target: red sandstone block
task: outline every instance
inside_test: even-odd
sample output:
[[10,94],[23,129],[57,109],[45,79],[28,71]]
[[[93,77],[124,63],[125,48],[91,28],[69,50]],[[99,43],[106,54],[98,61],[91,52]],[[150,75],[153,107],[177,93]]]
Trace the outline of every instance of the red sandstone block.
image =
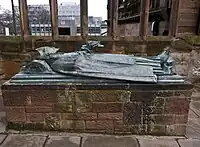
[[50,105],[48,106],[26,106],[26,112],[29,113],[51,113],[52,111],[52,106]]
[[68,113],[72,112],[72,104],[68,103],[57,103],[53,105],[53,112],[60,113],[67,113],[70,112]]
[[63,113],[62,115],[62,119],[67,120],[97,120],[97,113],[74,113],[76,114],[70,113]]
[[175,124],[186,124],[188,121],[188,115],[176,115],[175,118]]
[[148,121],[152,120],[150,121],[154,123],[152,124],[161,125],[171,125],[175,123],[175,115],[173,114],[169,114],[171,115],[150,115],[150,120],[148,120]]
[[86,120],[97,120],[97,113],[76,113],[77,119]]
[[85,128],[85,121],[83,120],[62,120],[61,123],[61,129],[66,130],[84,130]]
[[160,136],[165,135],[166,131],[166,126],[164,125],[160,125],[152,124],[148,126],[148,133],[151,135],[157,135],[155,136],[160,135],[162,135]]
[[27,95],[26,97],[27,91],[25,90],[21,91],[15,90],[3,90],[2,93],[3,98],[4,106],[24,106],[27,102]]
[[25,122],[26,120],[25,108],[23,107],[5,107],[6,115],[8,123],[9,122],[19,123],[20,122]]
[[128,131],[128,126],[125,125],[123,121],[124,120],[114,120],[114,130],[117,131],[122,131],[123,132]]
[[185,91],[187,90],[176,90],[175,92],[174,90],[174,94],[177,98],[177,96],[183,98],[191,97],[192,93],[192,91],[190,90]]
[[164,112],[167,114],[188,114],[189,109],[190,99],[184,98],[167,98],[166,101],[165,108]]
[[104,121],[106,120],[99,120],[97,121],[86,121],[86,129],[99,130],[105,130],[110,129],[108,130],[113,130],[114,126],[113,128],[113,121],[109,120]]
[[46,113],[45,116],[46,119],[50,119],[61,120],[62,116],[62,113]]
[[83,120],[77,120],[74,122],[75,126],[74,124],[75,130],[85,130],[85,121]]
[[62,115],[61,119],[64,120],[72,120],[76,119],[76,118],[73,113],[62,113]]
[[55,90],[30,90],[27,95],[27,98],[28,96],[30,100],[29,104],[41,106],[41,105],[45,105],[52,104],[57,102],[57,98],[55,97],[57,97],[56,92]]
[[158,91],[155,91],[155,96],[157,97],[161,97],[161,98],[165,97],[169,97],[173,96],[173,90],[162,90]]
[[122,120],[123,118],[123,113],[98,113],[98,119],[101,120]]
[[77,92],[77,96],[82,97],[89,99],[90,99],[95,102],[129,102],[130,100],[130,94],[132,94],[128,91],[124,90],[93,90],[89,91],[81,91]]
[[174,135],[175,136],[179,136],[186,135],[186,125],[178,124],[174,124],[176,125],[168,125],[166,128],[166,135],[170,135],[170,136]]
[[44,122],[44,114],[42,113],[28,113],[26,114],[27,118],[27,121],[30,122],[39,123]]
[[123,103],[94,103],[92,104],[93,112],[100,112],[105,113],[103,112],[107,113],[111,112],[112,113],[122,112],[123,110]]

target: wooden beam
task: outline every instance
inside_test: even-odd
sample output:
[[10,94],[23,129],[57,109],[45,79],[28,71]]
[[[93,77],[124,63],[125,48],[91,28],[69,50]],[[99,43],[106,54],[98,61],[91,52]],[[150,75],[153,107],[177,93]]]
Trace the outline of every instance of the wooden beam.
[[23,38],[24,41],[26,41],[30,33],[29,32],[29,26],[28,15],[27,0],[18,0],[19,4],[20,17],[21,29],[21,34]]
[[114,39],[117,37],[118,23],[118,8],[119,0],[112,0],[112,19],[111,20],[112,24],[111,22],[112,26],[112,30],[111,34]]
[[199,18],[198,16],[197,29],[197,35],[200,35],[200,8],[199,11],[199,16],[198,14]]
[[180,8],[180,4],[181,0],[170,0],[172,1],[171,12],[170,16],[169,29],[169,36],[174,37],[177,35],[178,29],[179,14]]
[[107,15],[108,19],[108,34],[107,32],[108,36],[112,36],[112,32],[111,34],[112,30],[112,21],[111,23],[112,17],[112,7],[113,9],[112,4],[112,0],[107,0],[108,2],[107,9],[107,13],[108,17]]
[[[118,27],[117,29],[118,25],[118,8],[119,0],[110,0],[110,18],[109,35],[112,36],[112,37],[114,41],[117,37],[117,33]],[[112,50],[114,53],[116,49],[115,45],[115,42],[113,42],[112,46]]]
[[80,0],[80,9],[81,15],[80,13],[81,17],[81,35],[84,41],[87,41],[89,31],[87,30],[89,30],[88,27],[88,0]]
[[14,32],[15,36],[17,35],[16,22],[15,11],[14,6],[14,2],[15,1],[11,0],[12,9],[12,13],[13,25]]
[[52,34],[52,38],[55,39],[57,38],[59,34],[58,33],[58,5],[57,0],[49,0],[51,16],[51,22]]
[[150,0],[141,0],[141,4],[140,19],[140,26],[139,35],[141,40],[146,40],[148,34],[148,30],[149,16],[149,10]]

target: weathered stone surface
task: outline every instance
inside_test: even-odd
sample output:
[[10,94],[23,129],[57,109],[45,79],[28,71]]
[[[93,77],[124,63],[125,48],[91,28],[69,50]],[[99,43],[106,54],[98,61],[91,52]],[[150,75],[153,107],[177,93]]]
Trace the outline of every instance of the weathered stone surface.
[[165,113],[168,114],[181,114],[185,115],[183,114],[188,114],[189,108],[190,100],[186,98],[167,98],[166,100]]
[[88,120],[97,120],[97,113],[76,113],[76,117],[77,119]]
[[45,146],[46,147],[78,147],[80,146],[80,142],[81,138],[79,137],[72,137],[74,136],[70,137],[56,136],[50,136],[50,137]]
[[142,91],[144,92],[140,91],[142,92],[132,92],[131,95],[131,101],[134,102],[142,102],[147,103],[153,101],[154,97],[155,99],[154,95],[155,93],[151,91]]
[[49,130],[56,130],[60,129],[60,126],[61,114],[57,113],[48,113],[50,114],[46,114],[45,119],[45,127]]
[[43,113],[27,113],[26,115],[28,123],[29,122],[36,122],[37,123],[44,122],[44,120],[45,118]]
[[0,145],[1,145],[6,137],[6,135],[0,135]]
[[166,132],[166,126],[164,125],[150,124],[148,126],[147,132],[148,130],[148,134],[153,135],[164,135]]
[[109,120],[99,120],[97,121],[86,121],[86,129],[93,130],[113,130],[113,121]]
[[6,106],[23,106],[25,105],[27,101],[27,97],[28,91],[24,90],[21,90],[20,92],[17,90],[6,90],[4,91],[3,89],[2,94],[3,98],[4,97],[3,99],[5,107]]
[[130,125],[134,125],[139,124],[141,123],[142,107],[140,103],[128,103],[124,105],[124,110],[123,114],[124,116],[124,120],[125,124]]
[[175,96],[177,97],[177,96],[182,98],[187,97],[185,98],[191,97],[192,93],[192,91],[180,90],[176,90],[174,93]]
[[1,62],[3,63],[3,70],[5,75],[5,79],[9,79],[10,78],[15,74],[19,72],[21,67],[20,62],[16,62],[9,60],[10,61],[5,61]]
[[139,147],[137,142],[135,138],[129,137],[105,137],[102,136],[98,137],[85,137],[83,138],[83,142],[82,147]]
[[173,125],[168,125],[166,128],[166,134],[172,136],[182,136],[186,135],[186,124],[182,125],[184,124],[177,124]]
[[65,113],[72,112],[72,104],[68,103],[57,103],[53,105],[53,112],[60,113]]
[[11,122],[25,122],[26,121],[26,117],[25,108],[23,107],[6,107],[6,116],[8,121]]
[[200,114],[200,102],[198,102],[192,101],[190,104],[190,108],[199,118]]
[[101,120],[122,120],[123,118],[123,113],[98,113],[98,119]]
[[[162,89],[168,89],[165,85],[160,87],[156,85],[147,86],[149,93],[145,90],[143,95],[141,89],[147,88],[143,85],[139,87],[135,86],[136,90],[132,89],[132,93],[137,93],[138,97],[140,97],[144,100],[135,99],[132,97],[133,102],[129,101],[130,91],[116,90],[116,94],[112,88],[107,90],[78,90],[74,89],[70,86],[66,88],[64,85],[54,86],[56,85],[51,86],[43,85],[42,87],[38,86],[20,86],[4,87],[3,91],[10,89],[17,91],[21,90],[27,92],[25,98],[25,116],[25,121],[19,117],[20,118],[19,122],[15,121],[14,122],[10,121],[8,126],[12,126],[11,128],[34,130],[35,129],[61,131],[85,132],[114,133],[140,134],[159,135],[167,135],[165,134],[175,135],[174,131],[178,130],[172,126],[175,124],[181,124],[182,127],[186,122],[187,111],[189,107],[183,106],[181,102],[189,104],[188,100],[180,94],[176,94],[178,98],[175,97],[175,90],[172,90],[170,86],[169,90],[159,90]],[[183,133],[183,129],[179,126],[178,129],[179,135]],[[171,108],[172,108],[177,111],[175,115]],[[165,114],[166,110],[171,111]],[[122,99],[127,96],[125,101]],[[101,97],[97,97],[99,93]],[[92,88],[93,85],[88,85]],[[28,89],[31,89],[29,94]],[[39,95],[36,94],[39,90]],[[37,95],[39,97],[37,102]],[[72,88],[72,91],[68,90]],[[42,93],[43,89],[45,93]],[[101,93],[105,91],[105,94]],[[109,96],[111,97],[109,102]],[[20,113],[21,116],[24,113]],[[16,118],[14,117],[10,119]]]
[[163,125],[167,125],[174,124],[175,120],[175,115],[171,114],[172,115],[150,115],[150,121],[154,123],[154,124]]
[[178,141],[181,146],[182,147],[199,147],[200,145],[200,140],[194,139],[189,139],[187,140],[178,140]]
[[176,115],[175,118],[175,124],[186,124],[188,120],[188,115]]
[[161,106],[161,108],[158,104],[158,106],[148,106],[144,107],[143,112],[144,110],[144,115],[157,114],[164,114],[164,107]]
[[125,91],[121,90],[93,90],[91,91],[77,91],[76,93],[77,97],[81,98],[85,98],[90,99],[95,102],[129,102],[130,100],[130,98],[131,92],[124,90]]
[[64,130],[84,130],[85,128],[85,121],[83,120],[65,120],[61,121],[61,129]]
[[0,111],[0,133],[5,133],[6,132],[6,128],[7,122],[6,113],[4,111]]
[[199,117],[194,111],[190,109],[188,115],[189,118],[198,118]]
[[46,106],[44,105],[50,106],[48,105],[53,104],[57,102],[56,95],[57,97],[55,90],[47,90],[43,89],[41,90],[37,89],[39,90],[35,90],[29,89],[31,90],[25,90],[27,91],[27,95],[25,96],[28,96],[30,100],[29,104],[37,106]]
[[85,92],[86,93],[82,92],[77,92],[76,95],[75,99],[76,103],[75,107],[74,105],[76,112],[83,113],[88,112],[92,112],[92,100],[89,96],[88,98],[88,94]]
[[149,139],[139,139],[139,141],[140,147],[179,147],[176,141],[174,140],[167,140],[161,139],[163,140]]
[[189,118],[187,125],[186,131],[186,135],[191,138],[199,138],[200,140],[200,119],[198,118]]
[[108,113],[115,113],[122,112],[123,110],[123,103],[112,103],[114,102],[110,103],[105,103],[97,102],[99,103],[94,103],[92,104],[93,112],[98,112],[102,113],[100,112],[105,113],[103,112]]
[[53,107],[52,105],[46,106],[31,106],[27,105],[25,109],[26,109],[26,113],[51,113],[53,110],[52,106]]
[[76,92],[72,91],[66,89],[64,90],[58,90],[56,91],[58,103],[67,103],[72,102],[75,97],[75,93]]
[[19,135],[9,135],[4,142],[3,141],[2,147],[41,147],[43,146],[46,139],[46,137],[42,136],[25,135],[21,135],[17,134]]

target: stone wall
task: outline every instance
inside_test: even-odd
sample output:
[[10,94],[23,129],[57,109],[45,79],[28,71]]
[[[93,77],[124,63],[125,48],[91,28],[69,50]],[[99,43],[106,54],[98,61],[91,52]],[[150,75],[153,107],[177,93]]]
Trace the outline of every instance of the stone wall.
[[9,129],[26,130],[42,130],[53,131],[82,132],[97,133],[120,134],[167,135],[185,135],[191,94],[190,90],[193,86],[186,84],[122,84],[118,83],[114,84],[101,84],[90,84],[78,85],[74,84],[66,85],[59,84],[58,86],[53,85],[26,85],[28,86],[7,84],[2,87],[2,93],[7,116],[8,126]]
[[[127,24],[120,24],[119,26],[119,30],[118,32],[119,36],[139,36],[140,24],[141,23],[129,23]],[[166,28],[166,23],[168,23],[164,21],[160,21],[159,24],[159,34],[161,37],[163,33]],[[151,36],[152,34],[152,30],[151,32],[152,27],[152,23],[151,21],[148,25],[148,35]]]

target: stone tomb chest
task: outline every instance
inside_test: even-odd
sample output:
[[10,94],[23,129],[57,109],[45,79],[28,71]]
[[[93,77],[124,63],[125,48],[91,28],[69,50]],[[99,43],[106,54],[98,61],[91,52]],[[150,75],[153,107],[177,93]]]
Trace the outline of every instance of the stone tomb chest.
[[157,56],[144,58],[126,55],[96,54],[92,52],[94,48],[101,45],[97,42],[90,42],[86,45],[82,46],[79,51],[72,53],[56,53],[58,49],[52,48],[41,48],[37,49],[41,55],[38,58],[22,68],[20,72],[8,81],[2,87],[2,92],[4,104],[6,108],[6,113],[8,124],[8,128],[22,130],[40,130],[55,131],[78,132],[105,133],[112,134],[130,134],[163,135],[185,135],[191,94],[192,85],[185,82],[183,77],[176,75],[173,69],[173,61],[169,56],[169,52],[165,51],[161,54]]

